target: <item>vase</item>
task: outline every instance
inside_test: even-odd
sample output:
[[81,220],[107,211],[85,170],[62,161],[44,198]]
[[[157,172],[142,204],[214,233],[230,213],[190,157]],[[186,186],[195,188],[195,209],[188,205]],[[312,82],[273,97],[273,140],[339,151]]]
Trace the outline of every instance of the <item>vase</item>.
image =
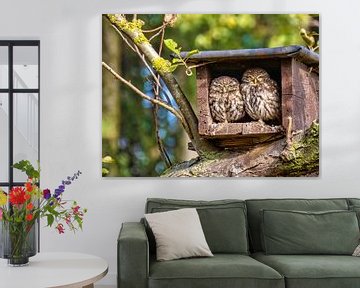
[[37,222],[30,227],[28,222],[20,221],[22,222],[16,222],[0,221],[1,228],[0,257],[8,260],[8,266],[23,266],[28,265],[29,261],[29,257],[36,255],[37,249]]

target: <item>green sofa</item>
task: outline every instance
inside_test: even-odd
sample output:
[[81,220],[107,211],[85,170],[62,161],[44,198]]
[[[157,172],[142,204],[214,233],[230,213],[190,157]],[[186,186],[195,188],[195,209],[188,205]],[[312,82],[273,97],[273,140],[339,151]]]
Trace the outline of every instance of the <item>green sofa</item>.
[[[155,260],[156,247],[154,237],[144,221],[123,224],[118,239],[118,288],[267,288],[360,288],[360,257],[351,256],[350,250],[356,247],[359,237],[359,230],[357,216],[360,212],[360,199],[268,199],[200,201],[163,199],[153,198],[147,200],[145,213],[153,213],[191,207],[197,208],[199,216],[206,239],[214,257],[185,259],[159,262]],[[323,239],[324,243],[319,244],[323,250],[317,255],[311,251],[318,249],[316,240],[323,238],[314,231],[308,233],[301,230],[311,226],[313,222],[338,227],[347,231],[357,231],[344,240],[338,235]],[[301,237],[302,233],[311,238],[301,247]],[[277,230],[284,231],[285,240],[276,236]],[[265,233],[264,226],[278,228]],[[303,225],[288,225],[287,221],[296,224],[299,218]],[[279,254],[266,253],[272,249],[278,249]],[[284,254],[279,248],[279,244],[284,243]],[[336,251],[341,245],[347,246],[344,250]],[[286,249],[293,249],[294,255],[288,254]],[[309,211],[300,214],[296,211]],[[284,211],[285,215],[280,214]]]

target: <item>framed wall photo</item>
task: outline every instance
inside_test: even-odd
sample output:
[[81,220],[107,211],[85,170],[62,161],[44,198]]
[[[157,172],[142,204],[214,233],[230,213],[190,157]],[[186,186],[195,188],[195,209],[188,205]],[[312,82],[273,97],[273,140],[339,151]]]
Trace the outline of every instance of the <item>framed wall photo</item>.
[[319,36],[320,14],[104,14],[102,18],[102,92],[102,176],[107,177],[313,177],[319,176],[319,59],[320,47]]

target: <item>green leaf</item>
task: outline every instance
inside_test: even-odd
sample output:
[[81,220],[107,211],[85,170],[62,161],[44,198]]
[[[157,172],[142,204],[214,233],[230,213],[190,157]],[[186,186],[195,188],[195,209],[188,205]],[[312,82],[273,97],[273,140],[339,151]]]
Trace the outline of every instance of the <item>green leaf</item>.
[[48,226],[50,226],[51,227],[54,221],[54,216],[50,214],[48,214],[47,217],[47,222]]
[[179,65],[180,64],[174,64],[170,66],[170,72],[174,72]]
[[47,206],[46,208],[49,213],[54,216],[57,217],[61,214],[55,210],[52,206]]
[[29,160],[22,160],[18,162],[14,164],[13,163],[13,167],[25,173],[30,178],[35,179],[39,179],[40,177],[40,171],[35,169]]
[[178,47],[178,44],[172,39],[165,39],[164,42],[165,46],[170,50],[176,54],[179,55],[181,51],[181,47]]
[[111,172],[106,168],[102,167],[102,176],[105,176],[109,174]]
[[110,156],[108,155],[102,158],[102,163],[111,164],[115,162],[115,160]]
[[187,58],[191,57],[191,56],[199,53],[199,50],[195,49],[196,50],[190,50],[192,51],[188,52],[185,58]]
[[178,58],[173,58],[172,60],[172,64],[179,64],[183,63],[183,60]]

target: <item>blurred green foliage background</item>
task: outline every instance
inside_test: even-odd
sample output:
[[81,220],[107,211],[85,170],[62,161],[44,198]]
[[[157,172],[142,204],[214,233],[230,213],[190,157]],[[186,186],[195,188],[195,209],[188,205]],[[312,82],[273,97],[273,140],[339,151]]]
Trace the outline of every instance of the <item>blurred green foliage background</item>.
[[[149,176],[159,176],[167,167],[162,159],[157,145],[152,105],[136,95],[125,86],[120,86],[118,81],[111,76],[109,72],[103,70],[102,135],[102,157],[108,156],[103,163],[103,176],[121,176],[125,177],[134,176],[144,177]],[[299,44],[304,45],[299,33],[300,28],[318,32],[318,15],[298,14],[185,14],[179,15],[174,26],[166,29],[165,39],[172,38],[182,47],[182,51],[187,51],[195,49],[204,50],[243,49],[248,48],[274,47]],[[123,76],[149,95],[153,96],[149,74],[141,61],[133,51],[129,49],[107,20],[103,17],[102,30],[103,60]],[[189,159],[197,155],[187,150],[187,137],[173,116],[161,107],[158,112],[159,124],[159,135],[163,142],[170,159],[174,164]],[[178,69],[175,75],[196,111],[195,73],[190,77],[186,76],[183,69]],[[143,28],[147,30],[162,25],[163,15],[136,15],[146,23]],[[152,43],[156,49],[159,45],[159,36]],[[165,47],[164,58],[170,58],[170,52]]]

